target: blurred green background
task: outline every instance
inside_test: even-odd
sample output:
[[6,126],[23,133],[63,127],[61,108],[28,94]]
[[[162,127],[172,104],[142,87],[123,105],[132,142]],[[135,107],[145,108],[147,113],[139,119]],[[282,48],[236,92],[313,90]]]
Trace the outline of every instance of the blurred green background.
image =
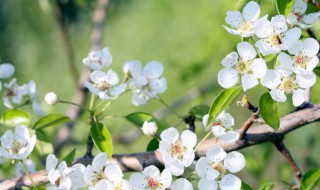
[[[129,0],[111,0],[108,6],[103,31],[102,47],[109,47],[113,56],[112,69],[121,72],[122,64],[129,60],[139,60],[144,64],[152,60],[160,61],[165,67],[164,75],[168,82],[168,90],[160,97],[170,105],[192,90],[208,87],[206,91],[199,91],[192,100],[185,103],[176,110],[182,115],[186,115],[191,107],[200,104],[210,105],[213,99],[222,89],[217,82],[217,74],[222,67],[220,61],[229,53],[234,50],[241,38],[230,34],[221,26],[225,24],[224,19],[228,10],[235,10],[241,7],[241,1],[229,0]],[[68,65],[66,49],[55,14],[57,6],[54,0],[0,0],[0,52],[1,62],[9,62],[15,65],[17,71],[15,75],[20,84],[33,80],[37,83],[39,91],[39,99],[43,99],[45,93],[51,91],[56,92],[62,100],[72,100],[76,87],[73,82]],[[265,182],[270,181],[276,181],[293,182],[293,175],[289,166],[281,155],[272,144],[264,144],[242,150],[246,157],[247,167],[238,175],[255,189]],[[92,14],[97,4],[97,0],[62,0],[63,13],[73,50],[78,74],[84,67],[81,60],[89,53],[91,45],[91,34],[93,26]],[[303,172],[320,166],[320,141],[317,137],[319,125],[315,123],[295,131],[286,136],[285,141]],[[127,93],[112,104],[107,111],[111,115],[124,116],[130,113],[138,111],[153,113],[166,108],[158,101],[151,101],[146,106],[136,107],[131,104],[131,94]],[[70,152],[76,145],[78,158],[84,154],[89,127],[85,124],[87,119],[84,115],[79,119],[74,130],[74,139],[81,143],[66,146],[61,153],[62,156]],[[132,136],[141,133],[122,117],[104,121],[114,136],[125,135]],[[115,153],[124,153],[144,151],[147,143],[151,138],[142,135],[132,142],[115,144]],[[229,110],[236,119],[235,128],[240,128],[245,120],[250,116],[249,111],[234,104]],[[42,142],[30,158],[37,160],[37,169],[43,169],[43,163],[44,155],[39,159],[38,154],[49,154],[52,150],[51,144]],[[261,4],[262,10],[260,16],[277,14],[272,0],[264,0]],[[257,106],[259,96],[267,90],[260,86],[248,91],[247,96]],[[0,171],[0,179],[14,176],[11,163],[4,162]],[[48,113],[65,113],[68,106],[64,105],[49,106],[42,103]],[[161,120],[169,126],[176,126],[180,121],[175,115],[171,114]],[[280,104],[280,113],[283,115],[294,110],[290,101]],[[58,128],[45,130],[49,140],[53,141]],[[313,90],[312,102],[319,102],[319,84]],[[197,122],[196,130],[200,136],[204,134],[201,122]],[[318,35],[320,27],[319,22],[311,29]],[[1,114],[5,110],[1,104]]]

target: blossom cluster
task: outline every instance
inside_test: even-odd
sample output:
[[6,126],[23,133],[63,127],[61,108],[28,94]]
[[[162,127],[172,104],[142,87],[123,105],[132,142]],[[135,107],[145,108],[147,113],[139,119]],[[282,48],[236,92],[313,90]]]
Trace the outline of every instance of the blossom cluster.
[[123,71],[125,75],[125,79],[120,85],[119,83],[120,79],[118,74],[111,69],[106,72],[102,71],[104,69],[112,64],[112,56],[108,48],[105,48],[100,51],[94,51],[90,53],[87,57],[83,59],[83,63],[87,66],[93,70],[90,74],[90,78],[91,82],[85,82],[84,86],[88,88],[92,94],[100,96],[98,97],[104,100],[109,100],[114,98],[125,92],[127,85],[131,89],[133,93],[132,98],[132,103],[137,106],[143,105],[151,99],[156,99],[159,97],[156,95],[163,93],[167,88],[166,83],[166,79],[161,76],[164,70],[162,64],[156,61],[152,61],[147,64],[143,67],[139,61],[130,61],[126,62],[123,66]]
[[[218,75],[218,81],[221,86],[225,88],[229,88],[236,85],[240,80],[244,91],[251,89],[260,83],[269,89],[271,97],[276,101],[285,103],[287,94],[292,94],[293,106],[299,106],[304,102],[305,98],[304,94],[306,89],[312,87],[316,81],[316,76],[312,70],[320,63],[317,54],[319,51],[319,44],[315,39],[311,38],[302,39],[301,34],[301,28],[309,28],[319,18],[320,13],[306,14],[307,4],[304,0],[296,0],[291,11],[287,19],[284,15],[279,15],[273,16],[269,21],[267,15],[259,19],[260,11],[260,6],[255,2],[249,2],[243,9],[242,14],[238,11],[228,11],[226,21],[232,28],[225,27],[228,32],[249,39],[246,41],[240,42],[237,46],[237,50],[227,55],[221,62],[225,68],[220,71]],[[265,56],[278,56],[273,65],[267,66]],[[254,45],[248,42],[253,41]]]

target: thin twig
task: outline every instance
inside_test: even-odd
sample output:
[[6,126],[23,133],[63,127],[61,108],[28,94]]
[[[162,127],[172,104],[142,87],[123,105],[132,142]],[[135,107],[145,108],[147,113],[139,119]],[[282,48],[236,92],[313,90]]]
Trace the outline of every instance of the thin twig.
[[259,114],[259,111],[255,112],[257,113],[252,113],[250,117],[244,124],[239,133],[239,138],[242,139],[245,135],[249,128],[250,128],[257,118]]
[[320,3],[319,3],[315,0],[311,0],[308,2],[310,2],[319,9],[320,9]]
[[84,156],[85,157],[93,158],[91,157],[93,157],[92,154],[93,145],[94,145],[91,135],[91,133],[89,133],[87,143],[87,147],[86,152]]

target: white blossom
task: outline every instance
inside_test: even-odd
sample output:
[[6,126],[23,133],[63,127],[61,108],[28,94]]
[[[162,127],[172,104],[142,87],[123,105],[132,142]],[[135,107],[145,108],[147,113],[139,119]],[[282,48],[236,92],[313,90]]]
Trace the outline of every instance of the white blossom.
[[258,3],[251,1],[247,3],[243,9],[242,14],[238,11],[229,11],[227,12],[227,16],[225,20],[231,27],[231,28],[224,26],[227,31],[232,34],[238,35],[242,37],[249,37],[253,35],[253,26],[258,18],[260,14],[260,7]]
[[160,173],[159,169],[152,165],[147,167],[141,172],[143,173],[135,173],[131,175],[130,179],[130,183],[133,189],[134,190],[143,190],[147,189],[154,190],[164,190],[170,187],[172,180],[172,175],[170,171],[171,170],[165,169]]
[[148,101],[153,98],[157,99],[158,98],[157,94],[162,94],[167,88],[167,82],[165,78],[161,76],[163,72],[164,68],[163,68],[162,64],[156,61],[152,61],[147,64],[142,68],[141,62],[137,61],[132,61],[127,63],[129,66],[130,74],[131,78],[129,84],[129,85],[133,92],[132,101],[133,105],[139,106],[143,105]]
[[126,88],[126,84],[122,84],[118,85],[119,81],[119,78],[117,73],[111,70],[110,70],[106,73],[102,71],[94,71],[90,74],[90,78],[93,83],[89,82],[85,82],[84,85],[86,87],[90,90],[90,92],[97,95],[102,99],[107,99],[105,100],[111,99],[117,96],[118,96],[124,92]]
[[156,122],[151,122],[145,121],[142,127],[142,129],[143,133],[149,136],[154,136],[156,133],[158,129]]
[[50,92],[46,94],[44,99],[47,104],[52,105],[56,104],[58,102],[58,98],[57,94],[53,92]]
[[172,184],[171,189],[172,190],[193,190],[193,186],[192,185],[187,179],[183,178],[178,178],[180,179],[174,180],[176,181]]
[[256,42],[255,45],[259,50],[260,53],[264,56],[271,54],[278,54],[282,50],[287,50],[295,44],[299,39],[301,35],[301,28],[293,28],[288,30],[288,27],[286,23],[284,15],[278,15],[273,17],[272,17],[270,22],[266,17],[258,20],[255,24],[253,30],[257,37],[262,38]]
[[205,157],[201,157],[197,162],[196,167],[196,171],[199,177],[201,178],[198,184],[199,190],[207,190],[211,189],[216,190],[219,186],[221,190],[240,190],[241,186],[241,180],[236,176],[232,173],[236,173],[243,169],[245,165],[245,161],[244,156],[240,153],[236,151],[231,152],[227,154],[219,145],[215,145],[207,150]]
[[306,14],[307,6],[308,6],[306,1],[304,0],[295,0],[290,14],[288,15],[287,22],[292,25],[298,25],[299,27],[304,29],[307,28],[311,27],[317,20],[320,14],[320,12],[310,13],[312,14]]
[[[0,64],[0,79],[5,79],[10,77],[14,74],[15,70],[14,66],[12,64],[6,63],[2,63],[4,64]],[[0,80],[0,92],[2,89],[2,84]]]
[[2,136],[0,140],[1,140],[0,155],[1,156],[5,158],[10,159],[22,160],[29,156],[33,149],[35,145],[36,139],[36,134],[31,137],[29,131],[27,127],[23,125],[19,125],[15,127],[15,130],[14,135],[11,130],[7,130]]
[[190,166],[194,160],[195,154],[193,149],[196,144],[197,140],[197,136],[192,132],[188,130],[183,131],[179,139],[179,133],[176,128],[171,127],[163,131],[160,135],[161,139],[158,151],[162,154],[162,158],[164,162],[165,168],[169,169],[173,175],[178,176],[184,173],[184,167]]
[[28,84],[27,87],[28,85],[28,94],[31,101],[31,104],[33,109],[36,114],[42,116],[46,115],[46,113],[41,107],[38,101],[38,91],[35,83],[32,79]]
[[221,63],[225,68],[221,70],[218,74],[218,83],[224,88],[230,88],[236,84],[240,78],[242,85],[244,91],[252,88],[258,84],[258,79],[264,76],[267,70],[266,64],[264,60],[260,58],[255,58],[257,54],[254,48],[250,43],[246,42],[240,42],[237,46],[237,52],[233,52],[229,54],[223,59]]
[[209,118],[208,114],[203,117],[203,125],[204,125],[206,129],[211,129],[213,135],[217,138],[221,139],[222,141],[229,142],[233,142],[239,139],[239,133],[232,131],[231,132],[232,127],[234,124],[234,120],[233,116],[229,113],[225,111],[222,111],[218,116],[214,121],[214,122],[208,124],[208,118]]
[[110,52],[109,48],[105,48],[100,51],[93,51],[89,53],[88,57],[84,58],[83,61],[84,65],[85,65],[94,70],[101,70],[110,65],[111,65],[112,61],[112,56]]
[[24,96],[28,94],[28,86],[25,84],[21,86],[19,86],[16,79],[15,78],[11,80],[10,81],[10,82],[4,84],[5,90],[3,98],[3,102],[6,108],[12,109],[14,108],[13,103],[18,105],[22,103],[23,97]]
[[[29,159],[25,159],[27,160],[23,160],[24,163],[29,173],[33,173],[36,172],[36,167],[35,163],[31,160]],[[20,177],[21,176],[26,175],[26,172],[21,162],[18,162],[17,167],[16,165],[15,175],[16,177]]]

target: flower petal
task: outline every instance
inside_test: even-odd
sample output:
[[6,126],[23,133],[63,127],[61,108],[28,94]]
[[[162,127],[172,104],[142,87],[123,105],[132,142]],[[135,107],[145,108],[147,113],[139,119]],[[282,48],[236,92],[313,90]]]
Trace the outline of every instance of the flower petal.
[[146,176],[150,177],[155,178],[155,177],[160,175],[160,172],[158,168],[153,165],[146,167],[143,171],[142,173]]
[[195,169],[198,176],[202,178],[205,177],[206,177],[208,168],[210,167],[209,162],[209,161],[206,157],[202,157],[197,161]]
[[183,157],[182,162],[185,167],[186,167],[190,166],[193,162],[195,158],[195,154],[192,148],[189,148],[185,150],[183,154]]
[[316,75],[312,72],[301,72],[301,73],[296,75],[296,81],[301,88],[307,88],[311,87],[315,84],[316,80]]
[[220,136],[220,139],[225,142],[233,142],[239,139],[239,133],[231,131],[229,131],[224,135]]
[[0,64],[0,79],[8,78],[12,76],[14,74],[15,70],[14,66],[13,65],[8,63],[3,63],[5,64]]
[[196,133],[194,133],[189,130],[186,130],[182,132],[181,136],[182,144],[187,147],[193,148],[196,145],[197,141],[197,136],[194,134]]
[[274,100],[278,102],[285,102],[287,98],[286,97],[286,96],[283,90],[275,89],[273,89],[269,92],[273,100]]
[[247,5],[243,8],[242,15],[244,20],[247,21],[254,21],[259,18],[260,12],[260,7],[258,3],[251,1],[250,2],[246,4]]
[[232,67],[238,63],[238,59],[239,57],[237,52],[232,52],[226,56],[221,62],[223,66],[227,68],[231,68]]
[[267,17],[263,17],[256,21],[253,27],[253,30],[256,35],[260,38],[265,38],[273,34],[273,29],[271,25],[270,21],[268,21]]
[[145,65],[145,66],[143,70],[143,73],[147,76],[154,78],[157,78],[161,76],[163,72],[164,69],[162,64],[159,62],[155,61],[152,61]]
[[258,81],[256,77],[252,74],[244,74],[241,78],[242,85],[244,93],[246,90],[247,92],[247,90],[252,88],[258,84]]
[[221,147],[217,145],[214,145],[208,149],[206,153],[206,157],[209,158],[207,159],[215,163],[222,161],[227,155],[227,154]]
[[103,168],[106,164],[107,158],[107,154],[102,152],[95,156],[92,162],[92,167],[95,172],[101,172]]
[[271,26],[272,26],[274,31],[278,34],[286,32],[288,28],[288,26],[287,26],[285,17],[282,15],[277,15],[271,18]]
[[254,59],[252,63],[250,68],[251,68],[253,74],[256,78],[260,78],[264,77],[267,71],[267,68],[266,63],[263,59],[259,58],[255,59]]
[[270,89],[274,89],[275,88],[280,84],[281,80],[281,76],[274,70],[268,70],[266,74],[261,80],[261,84],[266,87]]
[[279,67],[289,70],[291,70],[294,62],[293,61],[289,55],[283,52],[282,52],[278,55],[278,59],[281,64]]
[[303,22],[309,25],[313,24],[317,21],[320,14],[318,11],[317,13],[313,13],[306,15],[303,16],[302,19]]
[[224,88],[230,88],[235,85],[238,81],[239,79],[238,72],[235,70],[231,68],[223,68],[218,74],[218,81],[219,85],[223,87]]
[[309,38],[305,39],[302,43],[303,48],[302,50],[305,55],[309,57],[311,57],[316,56],[319,51],[319,44],[315,39],[311,38]]
[[244,61],[251,60],[256,57],[257,53],[255,49],[250,43],[246,42],[240,42],[240,44],[239,42],[237,46],[237,50],[239,54],[239,55]]
[[305,91],[301,89],[296,89],[298,90],[293,90],[293,95],[292,97],[293,105],[296,107],[300,106],[305,100],[305,95],[304,97]]
[[183,174],[184,170],[184,165],[176,160],[173,159],[167,162],[165,162],[165,168],[168,168],[172,173],[172,175],[177,176],[179,176]]
[[138,190],[144,190],[147,184],[146,178],[143,174],[139,173],[135,173],[131,175],[130,180],[129,180],[131,185],[133,189]]
[[13,147],[14,140],[14,136],[11,130],[8,130],[2,135],[1,140],[1,146],[5,148],[9,148]]
[[161,140],[165,141],[174,142],[178,140],[179,134],[178,130],[176,129],[177,128],[171,127],[165,130],[160,134]]
[[225,135],[225,128],[224,128],[220,125],[216,125],[212,127],[211,130],[214,136],[218,138],[219,138],[223,135]]
[[172,179],[172,175],[170,170],[168,169],[164,169],[161,174],[161,178],[160,176],[161,180],[160,178],[162,184],[164,185],[164,188],[169,188],[170,184],[171,186]]
[[293,28],[287,31],[284,35],[282,39],[281,49],[283,50],[287,50],[291,48],[291,46],[295,45],[298,41],[301,35],[301,29],[296,27],[294,28]]
[[107,179],[114,183],[120,183],[122,180],[123,174],[121,169],[116,165],[112,163],[108,163],[110,164],[107,164],[104,170],[104,172],[107,177]]
[[232,173],[234,173],[238,172],[244,168],[246,163],[245,160],[244,156],[240,153],[236,151],[235,151],[228,153],[228,154],[224,160],[224,165],[226,169]]
[[228,175],[223,176],[221,180],[219,182],[219,186],[221,190],[233,190],[240,189],[241,187],[241,180],[237,177],[231,174],[226,174]]
[[227,17],[225,19],[226,23],[227,23],[233,28],[239,28],[242,23],[243,19],[241,13],[238,11],[228,11],[227,13]]
[[234,125],[234,119],[232,115],[228,112],[227,111],[223,111],[218,115],[217,120],[221,122],[221,124],[223,127],[228,129],[229,128]]
[[201,178],[199,181],[198,186],[199,190],[217,190],[218,188],[218,184],[216,180],[208,180],[205,178]]
[[183,178],[181,178],[177,179],[173,184],[172,183],[171,190],[193,190],[193,186],[192,185],[187,179]]
[[30,134],[27,127],[23,125],[19,125],[15,127],[15,140],[22,145],[24,145],[28,143],[30,139]]
[[304,14],[307,9],[307,3],[303,0],[295,0],[294,4],[292,8],[292,13],[297,14],[297,13],[301,15]]

